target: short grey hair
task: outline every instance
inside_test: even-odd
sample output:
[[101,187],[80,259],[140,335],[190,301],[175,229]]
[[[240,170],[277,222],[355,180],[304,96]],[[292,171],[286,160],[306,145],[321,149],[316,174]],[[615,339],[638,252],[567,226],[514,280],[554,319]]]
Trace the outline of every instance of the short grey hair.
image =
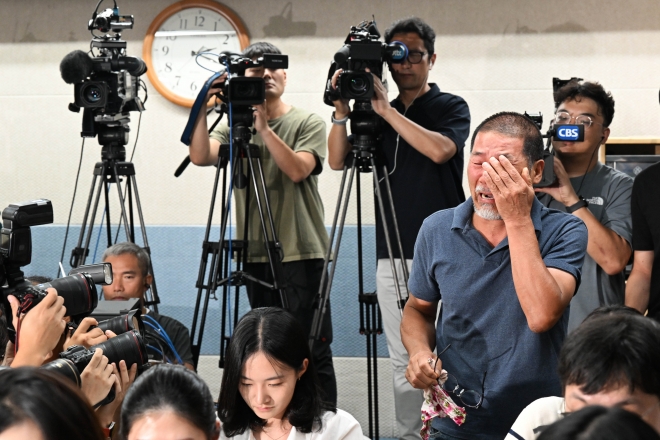
[[143,276],[147,276],[149,274],[150,258],[147,252],[136,244],[129,242],[121,242],[123,243],[118,243],[106,249],[101,260],[105,261],[109,256],[120,256],[126,254],[134,255],[138,261],[138,265]]

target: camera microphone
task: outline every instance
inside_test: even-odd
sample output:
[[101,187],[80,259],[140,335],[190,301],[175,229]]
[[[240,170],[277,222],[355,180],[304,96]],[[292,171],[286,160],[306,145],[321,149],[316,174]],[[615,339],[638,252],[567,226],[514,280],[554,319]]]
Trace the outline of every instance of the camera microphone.
[[93,70],[93,60],[88,55],[88,54],[81,50],[75,50],[66,55],[62,60],[60,64],[60,70],[62,79],[69,84],[79,83],[89,76]]

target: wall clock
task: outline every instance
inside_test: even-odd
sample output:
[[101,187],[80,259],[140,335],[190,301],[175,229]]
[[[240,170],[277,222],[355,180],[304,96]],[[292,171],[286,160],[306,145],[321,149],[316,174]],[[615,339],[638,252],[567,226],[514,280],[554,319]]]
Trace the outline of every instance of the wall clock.
[[[172,102],[185,107],[191,107],[203,83],[213,73],[199,66],[195,61],[196,54],[203,52],[212,52],[218,54],[223,51],[240,52],[250,44],[245,26],[237,15],[224,5],[210,0],[184,0],[168,6],[156,17],[149,27],[143,43],[143,58],[148,68],[147,74],[149,79],[159,93]],[[200,61],[208,68],[219,68],[218,58],[208,55],[202,55],[205,59]]]

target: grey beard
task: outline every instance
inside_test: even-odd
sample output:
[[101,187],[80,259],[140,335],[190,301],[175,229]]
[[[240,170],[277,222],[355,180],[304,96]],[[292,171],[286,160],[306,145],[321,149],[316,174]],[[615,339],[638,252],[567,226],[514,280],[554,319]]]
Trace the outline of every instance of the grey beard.
[[489,208],[478,208],[475,202],[473,202],[473,207],[476,214],[482,218],[486,220],[502,220],[502,219],[501,215],[497,212]]

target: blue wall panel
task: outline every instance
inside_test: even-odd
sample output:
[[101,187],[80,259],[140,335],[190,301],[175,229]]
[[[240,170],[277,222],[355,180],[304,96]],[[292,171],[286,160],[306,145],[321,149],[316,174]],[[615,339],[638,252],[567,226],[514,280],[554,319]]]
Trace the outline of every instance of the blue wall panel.
[[[151,250],[156,281],[161,303],[158,308],[161,313],[174,317],[190,328],[192,321],[197,292],[195,285],[199,268],[205,227],[201,226],[149,226],[146,231]],[[357,357],[366,355],[366,337],[359,334],[358,274],[357,253],[357,227],[346,225],[331,294],[332,315],[334,332],[333,352],[335,356]],[[61,225],[45,225],[32,228],[33,240],[33,262],[23,270],[28,275],[43,275],[52,277],[56,275],[66,228]],[[210,300],[202,347],[202,354],[219,354],[221,292],[218,291],[218,301]],[[366,292],[375,291],[375,227],[371,225],[363,227],[364,260],[364,284]],[[99,240],[96,231],[93,238],[87,263],[98,262],[106,246],[105,231],[101,231]],[[68,272],[71,250],[77,243],[80,227],[71,227],[67,241],[64,269]],[[242,288],[239,297],[239,315],[244,314],[249,308],[245,293]],[[388,356],[384,334],[378,337],[378,355]],[[219,227],[215,229],[211,239],[217,239]],[[137,241],[140,245],[143,241],[138,237]],[[123,238],[123,230],[118,237]]]

